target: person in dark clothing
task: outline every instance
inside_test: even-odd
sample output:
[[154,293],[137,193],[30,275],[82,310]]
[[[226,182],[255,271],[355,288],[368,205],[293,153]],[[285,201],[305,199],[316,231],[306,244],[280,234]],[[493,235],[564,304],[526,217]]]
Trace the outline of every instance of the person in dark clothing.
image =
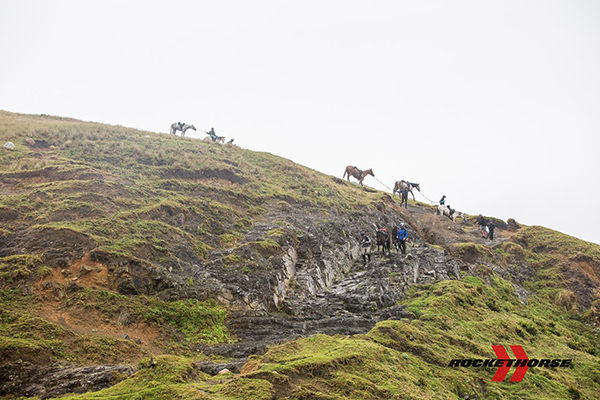
[[372,243],[370,238],[365,234],[367,233],[362,232],[361,235],[361,240],[360,244],[361,248],[361,253],[363,260],[366,265],[371,260],[370,257],[371,247]]
[[482,232],[483,237],[487,237],[488,235],[487,229],[488,222],[485,217],[482,216],[482,214],[479,214],[477,218],[477,223],[479,227],[481,234]]
[[407,231],[404,223],[401,223],[400,228],[397,235],[399,246],[402,253],[402,254],[406,254],[406,241],[408,237],[408,233]]
[[443,195],[439,202],[440,205],[445,205],[445,203],[446,195]]
[[208,132],[205,132],[209,135],[213,142],[215,142],[217,140],[217,136],[214,130],[214,128],[210,128],[212,129]]
[[404,206],[407,210],[408,192],[408,188],[405,187],[405,188],[401,190],[401,196],[402,194],[401,202],[401,206],[404,205]]
[[494,234],[495,225],[493,221],[494,220],[490,220],[487,226],[489,231],[489,239],[492,240],[493,240]]
[[182,129],[185,124],[186,123],[179,122],[178,123],[180,130]]

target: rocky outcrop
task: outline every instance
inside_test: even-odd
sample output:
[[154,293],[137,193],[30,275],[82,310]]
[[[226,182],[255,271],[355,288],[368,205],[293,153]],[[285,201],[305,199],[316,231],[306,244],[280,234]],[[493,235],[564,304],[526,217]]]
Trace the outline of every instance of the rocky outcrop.
[[47,368],[32,364],[26,365],[3,364],[0,368],[0,395],[15,394],[30,397],[36,396],[43,399],[60,396],[69,393],[84,393],[90,391],[95,391],[110,387],[134,373],[136,369],[130,366],[112,365],[105,365],[74,368],[62,365],[57,365]]
[[515,232],[519,230],[520,229],[520,225],[512,218],[509,218],[507,221],[507,227],[508,231],[513,232]]

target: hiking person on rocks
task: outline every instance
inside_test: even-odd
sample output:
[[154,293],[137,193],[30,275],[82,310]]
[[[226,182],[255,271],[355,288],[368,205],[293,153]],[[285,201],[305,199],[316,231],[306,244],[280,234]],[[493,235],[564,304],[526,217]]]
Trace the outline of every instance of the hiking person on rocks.
[[489,231],[489,238],[492,242],[493,241],[495,225],[493,221],[494,220],[490,220],[487,226]]
[[487,229],[488,222],[487,221],[482,215],[483,214],[479,214],[477,218],[477,223],[479,227],[481,234],[482,232],[483,237],[487,237],[488,236]]
[[403,204],[406,209],[407,209],[408,193],[409,191],[407,187],[406,187],[401,190],[402,197],[401,200],[401,208]]
[[361,243],[360,241],[361,249],[361,253],[364,263],[367,264],[371,260],[370,256],[371,248],[372,243],[370,238],[367,236],[365,232],[361,232]]
[[408,233],[407,231],[404,223],[401,223],[398,232],[397,237],[400,249],[402,253],[402,254],[406,254],[406,241],[408,237]]
[[445,205],[445,203],[446,195],[443,195],[439,202],[440,205]]

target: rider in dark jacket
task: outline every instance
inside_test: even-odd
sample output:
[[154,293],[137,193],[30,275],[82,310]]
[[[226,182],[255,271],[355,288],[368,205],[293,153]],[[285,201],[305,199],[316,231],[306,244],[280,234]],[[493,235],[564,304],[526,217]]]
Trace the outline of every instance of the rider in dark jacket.
[[447,196],[443,195],[439,202],[440,205],[445,205],[445,201],[446,197]]
[[215,142],[217,140],[217,136],[214,130],[214,128],[210,128],[212,129],[208,132],[206,133],[209,135],[213,142]]

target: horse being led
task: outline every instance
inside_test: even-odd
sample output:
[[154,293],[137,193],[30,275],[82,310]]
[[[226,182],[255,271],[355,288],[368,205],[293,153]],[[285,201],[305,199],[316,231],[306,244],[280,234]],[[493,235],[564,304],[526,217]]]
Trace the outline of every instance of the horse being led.
[[[221,144],[225,143],[225,137],[223,136],[213,136],[215,137],[209,136],[207,136],[202,140],[206,142],[221,143]],[[231,141],[227,143],[232,143],[232,141]]]
[[451,219],[454,222],[456,222],[456,217],[461,218],[466,222],[467,220],[466,215],[463,213],[452,209],[448,206],[444,205],[439,205],[436,214],[440,215],[444,215]]
[[400,245],[398,239],[399,226],[394,226],[393,230],[392,231],[392,242],[396,251],[399,251],[400,249]]
[[418,183],[413,183],[403,180],[400,181],[396,181],[394,187],[393,191],[393,195],[397,193],[398,193],[400,197],[403,189],[407,189],[410,194],[412,194],[413,200],[414,202],[415,198],[414,194],[412,190],[414,188],[418,190],[420,193],[420,184]]
[[350,181],[350,175],[358,180],[360,185],[363,185],[363,181],[367,175],[370,175],[374,177],[374,174],[371,168],[364,171],[361,170],[354,166],[347,166],[344,173],[343,178],[347,178],[348,181]]
[[390,254],[391,242],[390,234],[388,232],[386,228],[382,228],[377,230],[376,234],[377,242],[377,248],[379,252],[380,246],[381,246],[382,253],[385,254],[386,250],[387,250],[388,255]]
[[170,134],[175,135],[177,131],[182,131],[181,136],[185,136],[185,132],[189,129],[196,131],[196,128],[192,125],[187,124],[183,123],[177,123],[177,122],[172,124],[170,130]]

